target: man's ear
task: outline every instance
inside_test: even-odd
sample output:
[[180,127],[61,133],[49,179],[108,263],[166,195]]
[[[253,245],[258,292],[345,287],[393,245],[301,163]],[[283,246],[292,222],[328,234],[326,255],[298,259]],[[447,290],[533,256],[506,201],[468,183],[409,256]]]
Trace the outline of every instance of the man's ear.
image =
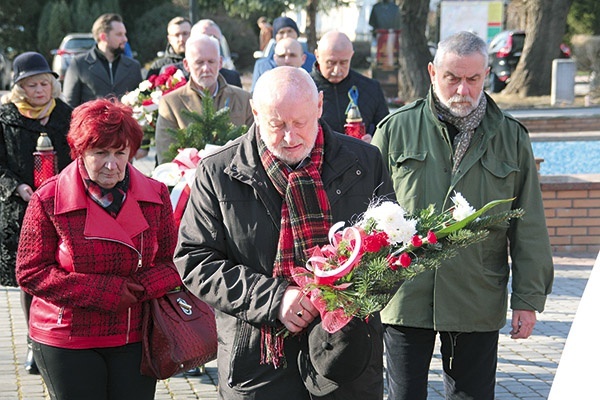
[[249,100],[251,107],[252,113],[254,117],[255,124],[258,126],[259,125],[258,116],[258,112],[255,107],[254,103],[252,99]]
[[187,58],[184,58],[183,61],[183,65],[186,71],[190,72],[191,73],[189,66],[189,64]]

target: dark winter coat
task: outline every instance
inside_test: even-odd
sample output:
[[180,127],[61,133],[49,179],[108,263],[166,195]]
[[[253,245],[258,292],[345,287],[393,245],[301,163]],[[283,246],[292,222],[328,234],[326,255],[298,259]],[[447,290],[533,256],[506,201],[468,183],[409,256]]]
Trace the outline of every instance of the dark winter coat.
[[335,131],[343,133],[346,120],[346,110],[350,101],[348,93],[352,86],[356,86],[359,94],[358,99],[358,107],[364,123],[365,123],[366,133],[373,134],[378,123],[389,114],[389,109],[383,92],[381,86],[378,81],[368,78],[353,70],[351,70],[346,78],[337,84],[333,84],[323,77],[319,69],[319,64],[315,63],[311,75],[317,86],[318,90],[323,92],[323,114],[321,118]]
[[35,189],[33,174],[34,156],[37,140],[41,132],[46,132],[51,140],[56,151],[57,163],[60,171],[71,162],[70,151],[66,138],[69,128],[72,108],[59,99],[56,99],[56,106],[52,112],[46,125],[41,125],[39,121],[22,116],[15,105],[11,103],[2,105],[0,109],[0,285],[9,286],[17,286],[15,278],[15,266],[18,241],[21,225],[27,204],[16,193],[16,188],[21,184],[25,183]]
[[179,63],[183,61],[185,54],[178,54],[174,53],[172,46],[168,45],[164,56],[155,60],[151,65],[147,72],[146,77],[148,78],[153,75],[159,75],[162,68],[166,66]]
[[[168,191],[165,185],[145,176],[129,164],[129,186],[126,198],[118,215],[115,219],[87,195],[75,160],[62,173],[43,184],[34,194],[26,211],[18,252],[17,267],[17,279],[23,290],[34,296],[29,316],[29,334],[35,341],[51,346],[74,349],[113,347],[141,341],[142,315],[142,302],[161,296],[182,283],[172,261],[177,236]],[[136,281],[144,287],[144,292],[130,308],[117,311],[126,280]]]
[[[285,340],[286,367],[278,369],[260,363],[261,345],[261,324],[275,325],[282,297],[288,285],[286,279],[273,277],[273,267],[280,232],[282,199],[267,176],[258,154],[254,124],[247,134],[201,160],[191,191],[191,196],[181,224],[175,261],[184,282],[194,293],[216,309],[219,341],[218,367],[221,397],[230,400],[250,398],[298,400],[307,399],[308,394],[300,378],[296,361],[300,342],[298,337],[290,337]],[[389,175],[378,150],[370,145],[350,137],[332,132],[324,125],[325,144],[322,180],[330,202],[333,221],[348,221],[364,212],[373,196],[394,196]],[[344,385],[345,394],[338,398],[368,400],[382,398],[382,339],[378,338],[376,354],[368,371],[355,381]]]
[[109,74],[109,69],[106,65],[108,62],[102,53],[95,47],[87,52],[77,56],[72,60],[65,74],[65,79],[63,85],[63,93],[68,102],[72,107],[76,107],[84,102],[98,98],[114,96],[120,99],[125,94],[136,89],[142,80],[141,67],[138,61],[123,55],[119,56],[118,61],[112,62],[113,74]]

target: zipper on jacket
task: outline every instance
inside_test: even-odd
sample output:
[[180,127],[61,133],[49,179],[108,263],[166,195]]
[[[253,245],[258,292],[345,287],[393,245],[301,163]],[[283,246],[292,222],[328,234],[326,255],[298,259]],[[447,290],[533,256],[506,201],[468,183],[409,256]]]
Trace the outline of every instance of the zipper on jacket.
[[58,315],[57,321],[57,325],[61,325],[62,324],[63,314],[64,316],[64,311],[65,307],[64,306],[60,308]]
[[[121,244],[127,247],[133,249],[137,253],[138,257],[138,263],[136,267],[136,271],[142,267],[142,262],[143,240],[143,231],[140,235],[140,246],[141,250],[139,250],[133,246],[121,241],[112,239],[96,237],[86,237],[89,241],[90,239],[103,240]],[[129,344],[129,339],[131,328],[131,307],[129,307],[128,310],[127,324],[126,343]]]
[[[136,272],[140,269],[142,268],[142,260],[143,242],[143,231],[140,235],[140,249],[141,249],[138,253],[138,264],[136,270]],[[136,250],[137,252],[137,249]]]
[[111,86],[111,88],[114,84],[113,68],[113,64],[112,62],[108,62],[109,71],[109,75]]

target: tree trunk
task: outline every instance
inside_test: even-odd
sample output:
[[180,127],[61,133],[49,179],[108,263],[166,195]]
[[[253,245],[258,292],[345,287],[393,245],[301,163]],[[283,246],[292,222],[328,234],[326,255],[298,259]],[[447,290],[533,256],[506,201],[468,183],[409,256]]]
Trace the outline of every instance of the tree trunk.
[[552,65],[552,60],[559,57],[560,51],[560,46],[566,27],[566,19],[573,0],[519,0],[525,10],[526,25],[525,30],[526,36],[522,55],[510,81],[502,93],[511,94],[516,94],[522,97],[549,95],[551,87]]
[[316,29],[316,24],[317,12],[319,4],[319,0],[307,0],[306,9],[307,17],[305,33],[307,37],[307,45],[310,52],[313,52],[316,47],[317,42]]
[[427,65],[432,59],[427,43],[427,39],[425,33],[430,1],[412,0],[401,0],[398,2],[400,9],[400,22],[399,57],[398,88],[398,97],[404,101],[408,102],[426,95],[430,84],[430,79],[427,70]]

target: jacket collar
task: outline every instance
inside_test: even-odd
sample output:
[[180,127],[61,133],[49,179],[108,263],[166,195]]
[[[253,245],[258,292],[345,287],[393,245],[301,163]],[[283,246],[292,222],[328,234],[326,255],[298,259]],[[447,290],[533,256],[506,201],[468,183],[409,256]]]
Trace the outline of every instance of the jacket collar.
[[[225,172],[243,181],[260,181],[265,178],[268,179],[260,161],[257,148],[256,139],[256,126],[254,123],[245,135],[240,140],[239,147],[231,162],[226,169]],[[333,132],[327,124],[320,120],[319,123],[323,130],[325,147],[324,154],[324,163],[328,167],[323,169],[323,182],[326,188],[331,178],[335,177],[342,173],[357,162],[360,162],[357,155],[345,146],[343,144],[339,138],[338,134]],[[331,170],[331,176],[328,170]]]
[[128,164],[130,176],[130,185],[126,199],[117,218],[113,218],[107,213],[85,193],[83,182],[77,167],[77,160],[65,168],[58,177],[55,192],[55,214],[58,215],[78,210],[87,210],[84,233],[85,237],[96,237],[123,242],[133,247],[132,238],[150,227],[142,211],[139,202],[145,202],[163,204],[159,194],[155,190],[155,185],[150,184],[145,176],[135,168]]
[[[84,58],[89,65],[89,71],[98,79],[108,85],[111,85],[110,78],[105,65],[109,63],[106,58],[96,46],[88,51]],[[120,83],[120,81],[130,76],[132,72],[131,68],[134,66],[133,62],[130,58],[126,57],[121,54],[112,64],[118,63],[118,66],[114,75],[114,80],[112,84],[114,86]]]
[[325,86],[330,86],[334,88],[343,87],[350,84],[348,83],[352,81],[352,76],[355,72],[350,68],[348,75],[341,81],[337,83],[333,83],[329,81],[322,75],[318,61],[315,61],[311,74],[314,80],[318,87]]

